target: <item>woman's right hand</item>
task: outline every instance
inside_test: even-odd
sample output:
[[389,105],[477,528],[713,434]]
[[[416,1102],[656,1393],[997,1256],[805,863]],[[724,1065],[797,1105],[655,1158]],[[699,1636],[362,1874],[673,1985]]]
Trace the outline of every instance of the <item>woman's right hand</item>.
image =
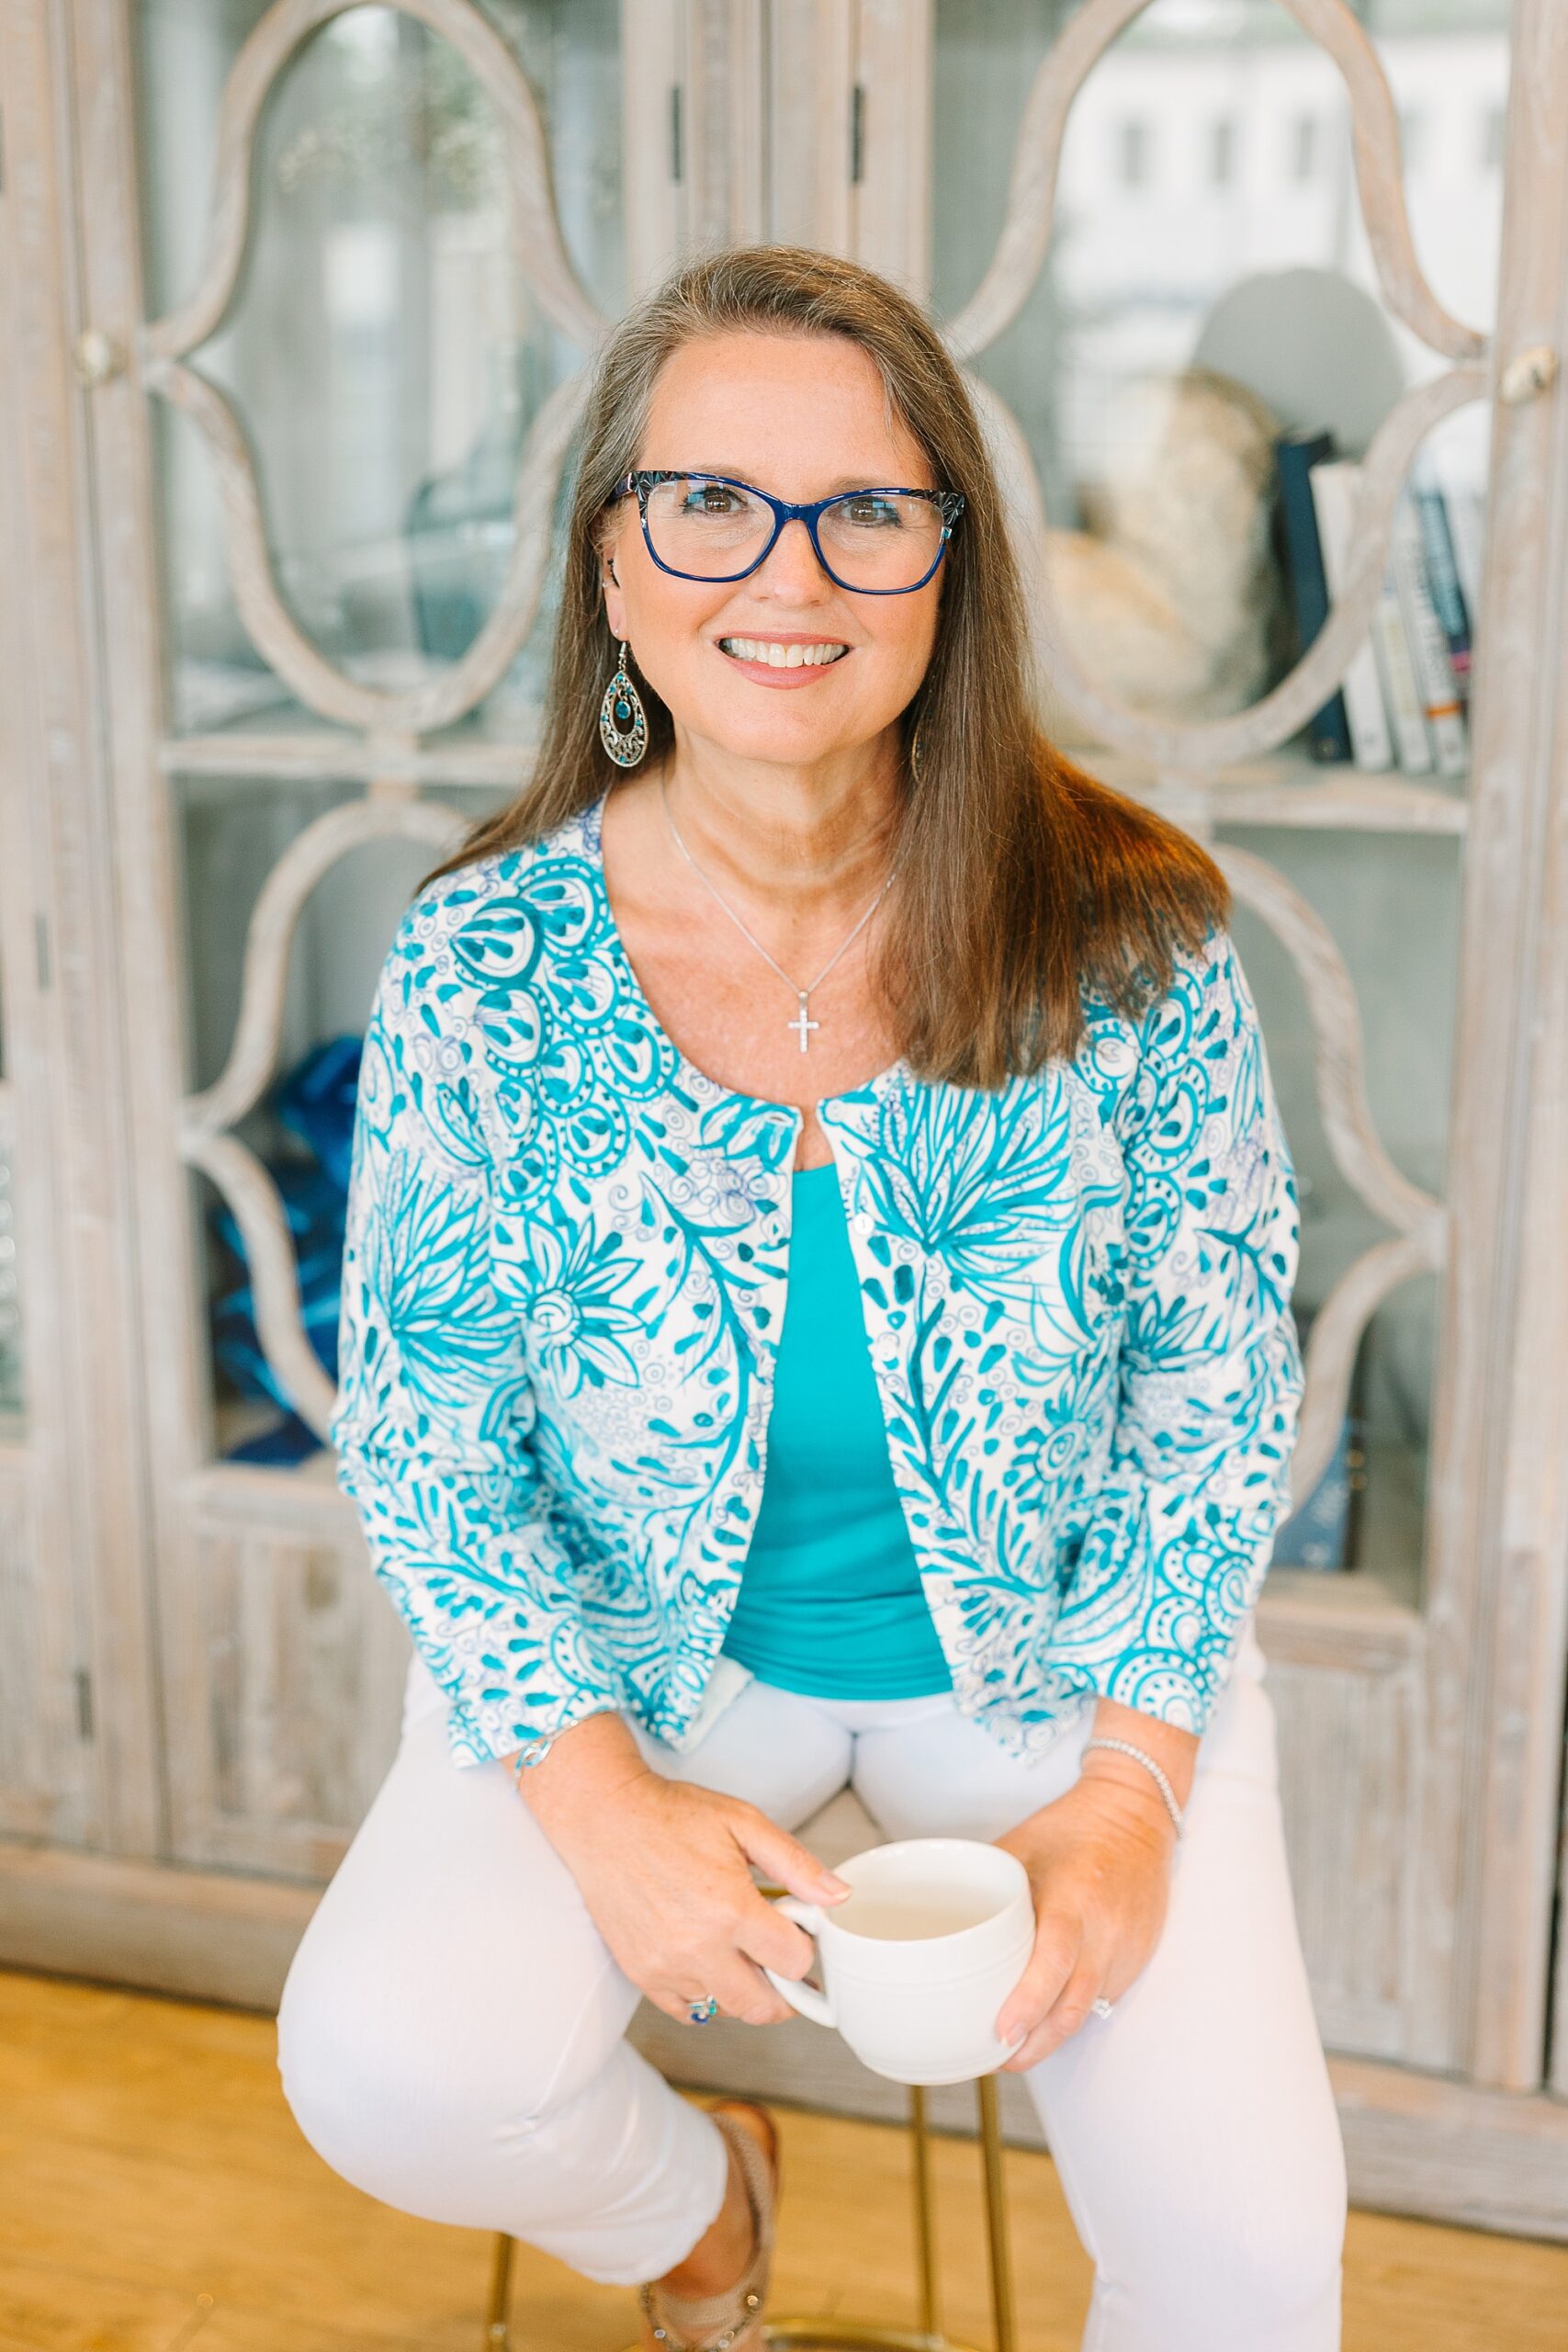
[[796,2014],[761,1974],[761,1962],[790,1978],[804,1978],[814,1959],[811,1939],[761,1894],[751,1876],[751,1864],[806,1902],[831,1906],[851,1890],[757,1807],[694,1783],[669,1780],[647,1765],[622,1719],[604,1713],[584,1719],[558,1740],[543,1761],[519,1774],[520,1789],[544,1832],[569,1867],[614,1958],[635,1985],[664,2013],[685,2022],[691,2002],[711,1993],[725,2014],[755,2024],[781,2021]]

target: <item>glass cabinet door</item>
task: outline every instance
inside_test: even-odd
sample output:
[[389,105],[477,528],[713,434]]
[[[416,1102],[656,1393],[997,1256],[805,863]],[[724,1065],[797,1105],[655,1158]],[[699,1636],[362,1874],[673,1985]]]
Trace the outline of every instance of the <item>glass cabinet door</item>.
[[134,0],[135,136],[146,476],[126,475],[152,586],[146,757],[121,744],[125,790],[168,855],[141,870],[149,1052],[144,1081],[150,1369],[173,1849],[182,1859],[323,1875],[372,1793],[393,1742],[406,1638],[371,1578],[324,1440],[335,1377],[337,1303],[358,1043],[387,943],[423,874],[525,775],[556,608],[558,517],[586,358],[625,299],[620,6],[615,0],[437,0],[286,11],[256,1]]
[[[359,6],[333,17],[289,55],[253,46],[271,20],[261,4],[194,11],[181,0],[141,0],[140,48],[145,266],[150,315],[168,322],[213,282],[212,181],[235,161],[226,135],[252,150],[249,237],[233,290],[187,358],[224,401],[246,447],[239,482],[226,473],[210,412],[179,394],[154,406],[168,720],[192,739],[353,715],[305,652],[356,685],[394,694],[441,682],[492,619],[514,546],[518,473],[542,413],[581,366],[584,336],[621,306],[621,141],[615,0],[507,0],[483,13],[465,4],[434,10],[429,23],[392,6]],[[504,739],[524,732],[549,636],[547,594],[491,684],[448,714],[448,723]],[[233,556],[243,548],[253,570],[264,562],[287,621],[305,640],[292,677],[270,662],[237,594]],[[248,71],[266,74],[261,107],[225,128],[222,94]],[[233,499],[254,504],[254,542],[233,527]]]
[[[1279,1532],[1259,1615],[1282,1730],[1285,1801],[1302,1921],[1325,2032],[1341,2045],[1398,2056],[1448,2052],[1440,1993],[1423,2014],[1416,1926],[1450,1941],[1457,1847],[1423,1846],[1422,1788],[1460,1785],[1461,1745],[1428,1753],[1427,1627],[1454,1604],[1434,1583],[1433,1498],[1440,1487],[1450,1140],[1472,800],[1471,707],[1488,659],[1482,604],[1492,414],[1482,361],[1497,311],[1510,26],[1505,0],[1369,0],[1304,28],[1284,0],[1155,0],[1140,13],[1092,0],[934,0],[931,303],[989,403],[997,445],[1010,452],[1052,730],[1071,758],[1195,830],[1224,867],[1301,1186],[1303,1247],[1294,1300],[1310,1372],[1289,1519]],[[1361,653],[1304,696],[1291,674],[1334,624],[1365,484],[1386,509]],[[1391,96],[1363,98],[1358,132],[1345,65],[1365,66],[1368,36]]]
[[[1038,476],[1058,627],[1089,678],[1123,709],[1191,727],[1247,711],[1282,677],[1303,646],[1280,510],[1280,437],[1326,435],[1326,458],[1356,467],[1397,400],[1450,364],[1386,307],[1356,182],[1350,106],[1339,66],[1275,0],[1157,0],[1107,45],[1069,93],[1067,51],[1087,13],[1068,0],[936,0],[932,301],[961,326],[1009,220],[1010,175],[1045,119],[1023,115],[1049,51],[1061,62],[1066,116],[1048,241],[1038,269],[972,362],[1016,419]],[[1427,726],[1402,761],[1370,648],[1376,726],[1341,747],[1311,719],[1226,760],[1212,783],[1210,756],[1159,758],[1107,740],[1066,702],[1053,713],[1058,740],[1092,772],[1151,797],[1273,871],[1269,909],[1240,889],[1235,931],[1261,1010],[1302,1188],[1303,1236],[1296,1307],[1304,1335],[1388,1234],[1388,1193],[1336,1138],[1319,1101],[1321,1056],[1353,1054],[1361,1066],[1370,1130],[1404,1182],[1396,1196],[1413,1227],[1443,1190],[1469,761],[1439,767]],[[1441,309],[1484,334],[1495,314],[1508,42],[1504,0],[1373,0],[1359,11],[1397,101],[1404,190],[1416,258]],[[1374,1575],[1405,1603],[1419,1606],[1437,1338],[1435,1267],[1412,1266],[1364,1317],[1336,1405],[1332,1450],[1315,1446],[1274,1554],[1279,1566]],[[1450,521],[1467,612],[1477,603],[1487,465],[1488,405],[1473,396],[1423,435],[1415,470]],[[1299,965],[1307,941],[1337,960],[1361,1034],[1316,1036]]]
[[[423,776],[455,825],[495,799],[525,755],[553,624],[559,426],[593,323],[622,305],[618,10],[614,0],[511,0],[491,9],[358,6],[331,17],[291,53],[268,44],[272,19],[261,3],[194,12],[181,0],[141,0],[139,39],[144,272],[151,316],[177,320],[215,284],[214,189],[249,147],[249,236],[226,303],[213,295],[181,368],[196,378],[152,404],[166,768],[180,847],[188,1091],[220,1089],[239,1035],[260,909],[297,843],[365,794],[366,729],[437,745]],[[289,935],[265,1086],[229,1129],[277,1184],[298,1261],[305,1329],[325,1376],[333,1372],[336,1276],[356,1032],[396,915],[437,851],[434,823],[410,840],[390,828],[284,894]],[[210,1169],[196,1170],[215,1458],[288,1465],[313,1455],[322,1436],[320,1411],[303,1413],[262,1341],[244,1219]],[[457,667],[498,624],[512,641],[468,685]],[[557,247],[525,266],[543,218]],[[532,533],[535,559],[516,573],[520,539]],[[534,496],[519,515],[519,480],[531,469]],[[260,84],[244,115],[234,94]]]

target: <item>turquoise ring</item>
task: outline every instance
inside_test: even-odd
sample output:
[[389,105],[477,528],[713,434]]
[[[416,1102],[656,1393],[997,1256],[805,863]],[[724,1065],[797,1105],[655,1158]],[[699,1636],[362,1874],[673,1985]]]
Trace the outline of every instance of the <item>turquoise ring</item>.
[[718,2004],[716,1997],[710,1994],[689,2004],[688,2012],[689,2020],[694,2024],[700,2025],[711,2021],[718,2012]]

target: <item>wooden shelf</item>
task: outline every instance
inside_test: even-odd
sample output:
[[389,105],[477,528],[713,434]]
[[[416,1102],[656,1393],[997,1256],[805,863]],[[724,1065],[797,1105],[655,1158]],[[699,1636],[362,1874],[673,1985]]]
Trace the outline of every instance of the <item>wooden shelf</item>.
[[1425,1646],[1425,1624],[1420,1613],[1394,1593],[1380,1576],[1367,1570],[1327,1572],[1281,1567],[1269,1571],[1259,1599],[1257,1620],[1260,1645],[1271,1662],[1378,1677],[1403,1667]]
[[1461,835],[1469,825],[1468,778],[1412,778],[1397,771],[1364,772],[1347,763],[1319,763],[1294,745],[1204,775],[1157,769],[1151,762],[1111,750],[1065,747],[1070,758],[1106,783],[1187,824],[1270,826],[1300,830]]
[[312,720],[310,714],[294,709],[283,724],[238,723],[213,732],[164,739],[159,749],[160,766],[166,775],[209,780],[257,779],[296,782],[347,782],[396,779],[418,786],[484,786],[514,792],[531,770],[536,746],[528,737],[488,734],[480,724],[468,724],[423,738],[377,741],[358,731]]
[[[1319,763],[1296,743],[1206,775],[1166,769],[1111,747],[1062,745],[1068,757],[1108,784],[1190,823],[1260,825],[1305,830],[1461,835],[1469,824],[1468,778],[1412,778],[1397,771],[1364,772],[1347,763]],[[213,732],[165,739],[159,758],[165,775],[212,779],[257,778],[297,781],[366,781],[395,777],[418,786],[479,786],[515,790],[530,770],[536,745],[526,737],[496,736],[477,721],[404,743],[376,742],[357,732],[316,720],[295,707],[282,719],[247,718]]]

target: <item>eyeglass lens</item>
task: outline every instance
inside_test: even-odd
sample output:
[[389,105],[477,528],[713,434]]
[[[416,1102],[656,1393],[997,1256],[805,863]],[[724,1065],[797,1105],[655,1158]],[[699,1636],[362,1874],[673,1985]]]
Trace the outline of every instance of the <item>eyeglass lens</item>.
[[[760,555],[773,530],[773,509],[742,487],[694,476],[663,481],[650,487],[647,505],[647,528],[656,557],[672,570],[700,578],[721,578],[741,572]],[[916,585],[932,569],[942,542],[942,515],[933,503],[892,490],[852,492],[825,507],[818,521],[818,537],[828,565],[847,586],[890,592]]]

